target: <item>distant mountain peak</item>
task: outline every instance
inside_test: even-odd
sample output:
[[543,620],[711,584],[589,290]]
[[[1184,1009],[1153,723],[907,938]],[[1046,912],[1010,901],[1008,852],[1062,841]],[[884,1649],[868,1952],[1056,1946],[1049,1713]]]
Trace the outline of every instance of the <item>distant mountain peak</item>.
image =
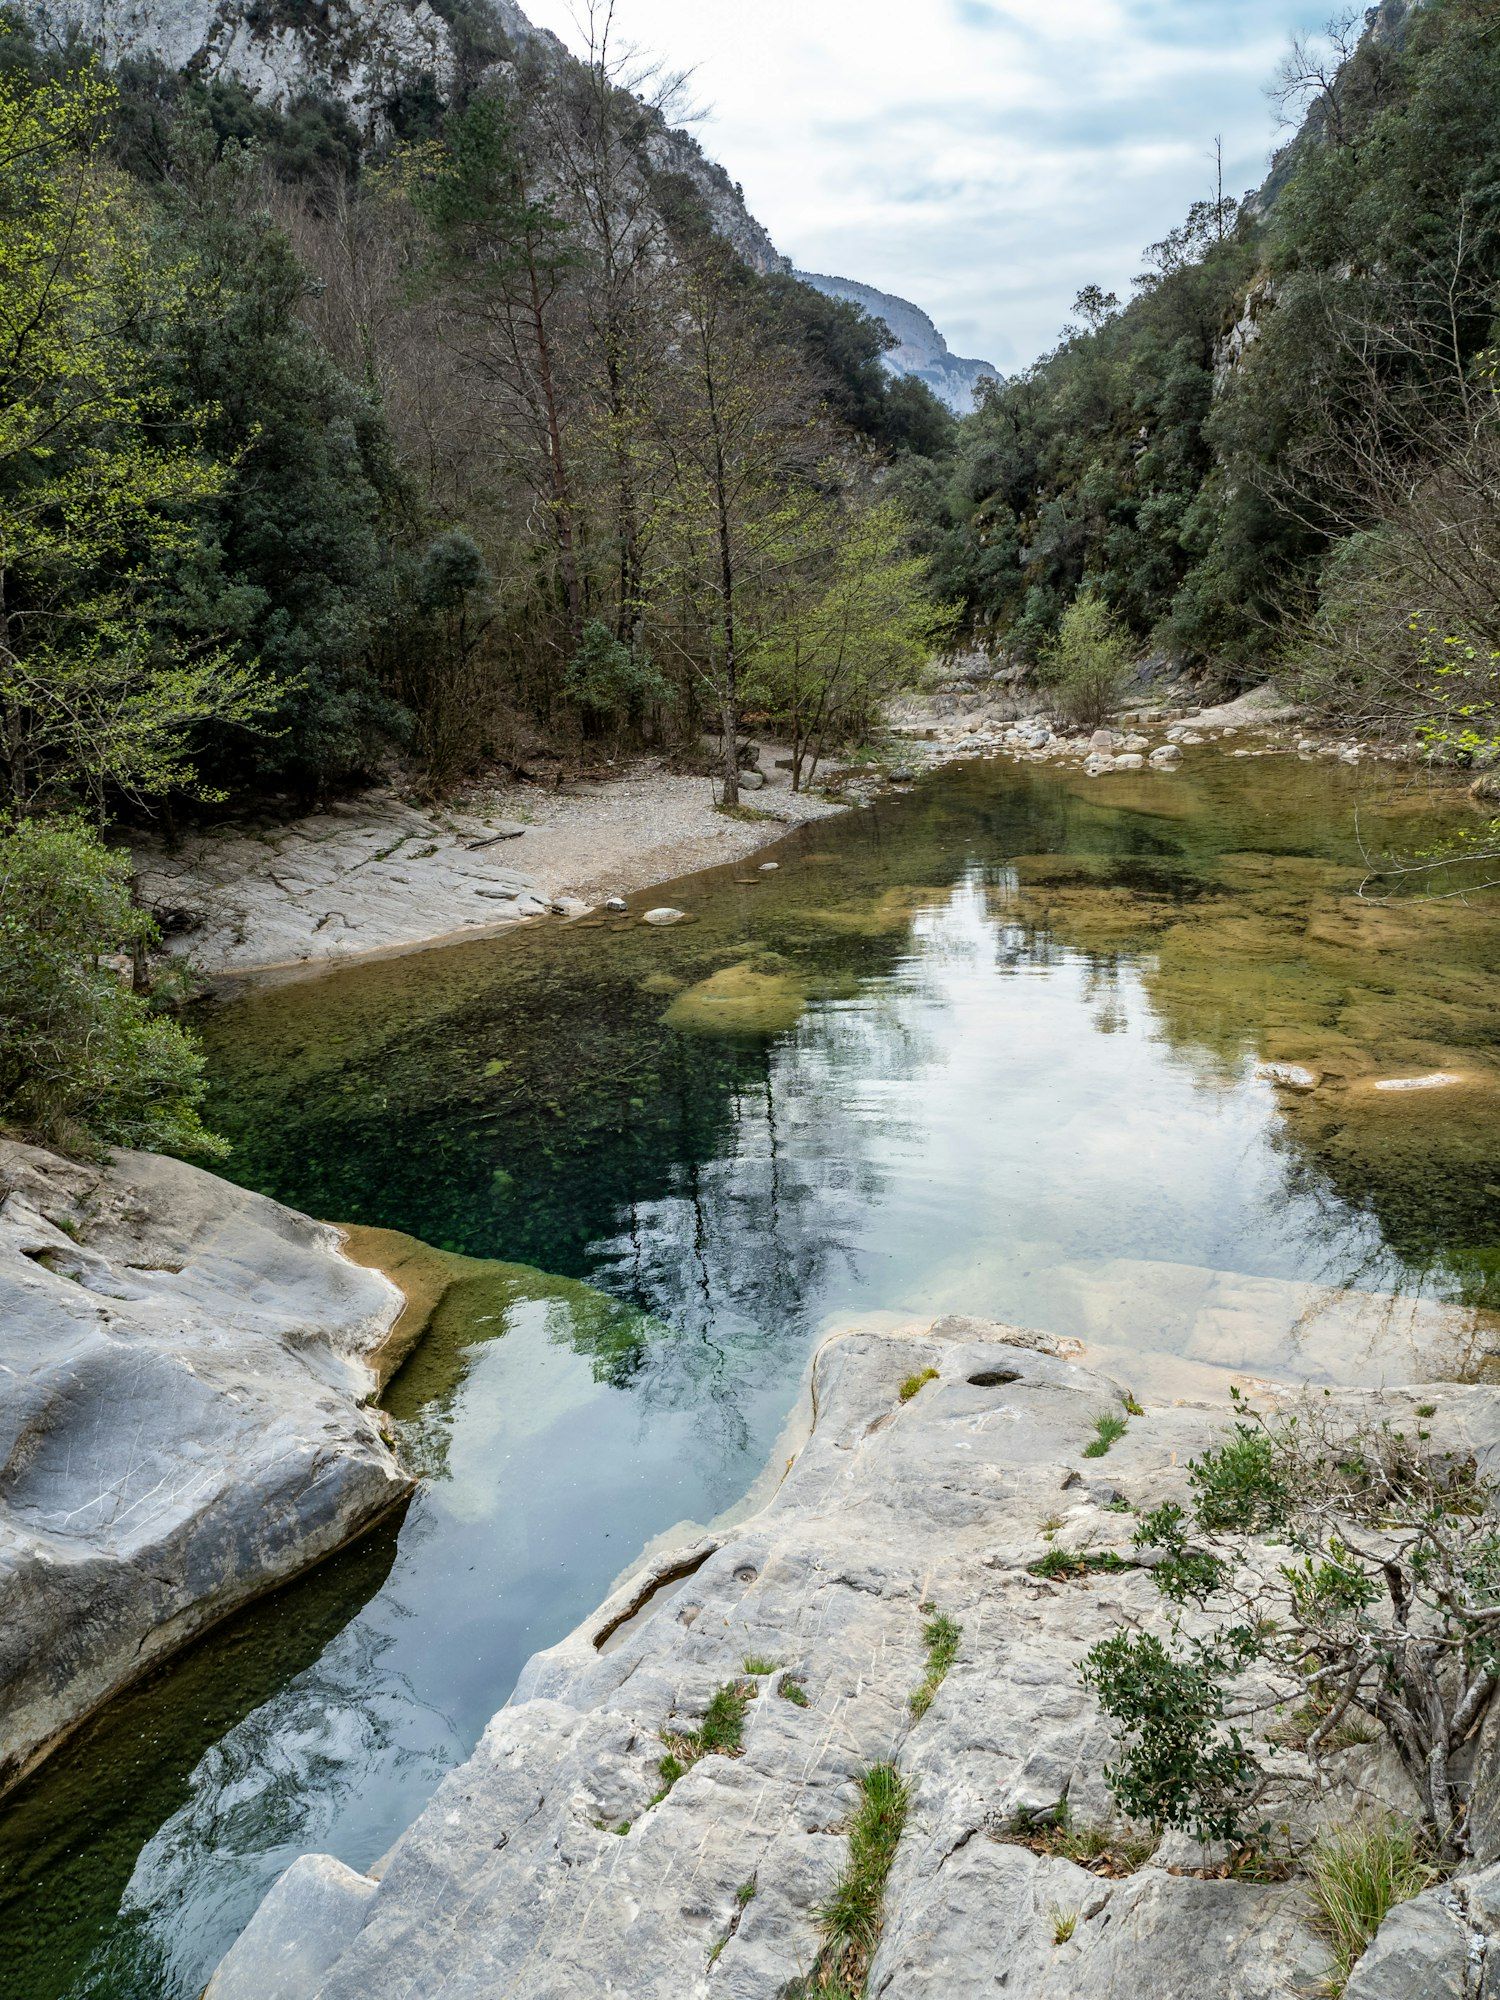
[[885,356],[886,365],[894,372],[920,378],[956,414],[969,414],[973,409],[975,392],[982,379],[1001,380],[998,369],[989,361],[955,356],[931,317],[914,303],[855,280],[797,269],[794,276],[825,295],[847,301],[887,325],[898,344]]

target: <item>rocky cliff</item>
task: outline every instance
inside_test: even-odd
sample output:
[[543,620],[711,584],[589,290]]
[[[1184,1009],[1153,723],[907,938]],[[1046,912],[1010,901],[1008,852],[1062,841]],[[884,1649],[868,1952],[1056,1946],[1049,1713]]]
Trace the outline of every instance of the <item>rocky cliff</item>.
[[28,1146],[0,1141],[0,1791],[20,1777],[107,1697],[233,1609],[336,1549],[402,1499],[412,1485],[389,1449],[378,1415],[365,1407],[385,1369],[402,1296],[385,1278],[346,1259],[336,1231],[176,1160],[123,1152],[106,1167],[80,1165]]
[[916,376],[925,383],[956,415],[971,413],[976,389],[982,380],[1000,380],[998,370],[988,361],[955,356],[932,319],[913,303],[854,280],[798,270],[795,274],[800,280],[828,296],[845,300],[887,325],[897,342],[884,359],[894,373]]
[[[239,81],[265,103],[285,107],[306,95],[340,104],[364,133],[375,137],[388,126],[392,108],[403,95],[431,88],[442,99],[454,93],[464,69],[504,63],[524,46],[559,65],[571,60],[558,38],[534,26],[513,0],[317,0],[311,6],[299,0],[21,0],[24,14],[44,43],[78,36],[97,47],[108,63],[155,60],[186,74]],[[690,133],[673,129],[653,112],[656,128],[650,151],[658,170],[684,176],[692,183],[714,226],[752,267],[766,272],[786,265],[724,169],[707,157]]]
[[[1214,1405],[1158,1407],[1138,1416],[1104,1461],[1088,1452],[1099,1416],[1128,1408],[1120,1386],[1076,1363],[1045,1337],[953,1318],[898,1334],[849,1333],[825,1344],[810,1376],[811,1433],[761,1513],[657,1555],[565,1642],[534,1659],[469,1761],[453,1773],[374,1876],[308,1856],[284,1874],[212,1981],[207,2000],[393,2000],[441,1992],[447,2000],[790,2000],[819,1960],[823,1913],[850,1860],[849,1822],[871,1768],[895,1765],[907,1800],[867,1985],[876,2000],[1120,2000],[1278,2000],[1320,1992],[1329,1963],[1300,1882],[1229,1879],[1181,1835],[1128,1864],[1094,1869],[1016,1833],[1065,1801],[1075,1826],[1107,1822],[1110,1732],[1077,1675],[1086,1648],[1123,1625],[1162,1626],[1162,1599],[1133,1559],[1130,1515],[1185,1492],[1185,1464],[1224,1424]],[[1500,1971],[1500,1870],[1491,1867],[1396,1910],[1348,1992],[1368,2000],[1465,2000]],[[1318,1795],[1294,1752],[1276,1810],[1303,1833],[1375,1799],[1403,1806],[1402,1780],[1371,1746],[1351,1746],[1331,1787]],[[1458,1448],[1492,1461],[1500,1438],[1500,1391],[1441,1387],[1423,1393]],[[1089,1553],[1094,1569],[1050,1581],[1031,1567],[1044,1548]],[[940,1613],[958,1632],[948,1652],[934,1655],[930,1623]],[[1392,1392],[1394,1414],[1409,1417],[1417,1392]],[[725,1733],[726,1693],[741,1720]]]

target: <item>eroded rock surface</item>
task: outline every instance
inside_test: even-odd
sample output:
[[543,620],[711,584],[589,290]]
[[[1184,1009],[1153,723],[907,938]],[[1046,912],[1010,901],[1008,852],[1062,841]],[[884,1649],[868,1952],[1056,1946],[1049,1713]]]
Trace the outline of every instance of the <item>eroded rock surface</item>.
[[0,1141],[0,1787],[14,1780],[109,1695],[227,1612],[338,1547],[398,1501],[409,1487],[367,1402],[403,1300],[389,1280],[346,1259],[335,1230],[174,1159],[120,1152],[106,1168],[76,1165],[33,1147]]

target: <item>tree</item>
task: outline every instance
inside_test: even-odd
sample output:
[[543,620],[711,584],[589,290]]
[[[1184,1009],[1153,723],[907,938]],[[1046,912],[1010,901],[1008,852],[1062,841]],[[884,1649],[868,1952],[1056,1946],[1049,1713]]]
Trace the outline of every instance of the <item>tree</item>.
[[1038,679],[1051,690],[1062,714],[1080,727],[1092,729],[1106,721],[1122,699],[1132,668],[1132,649],[1127,635],[1096,591],[1082,591],[1063,615],[1056,639],[1045,648],[1038,666]]
[[664,380],[658,416],[662,453],[671,473],[673,549],[664,586],[676,596],[686,615],[667,633],[713,701],[721,740],[722,803],[734,807],[739,797],[738,751],[749,633],[745,620],[747,583],[770,536],[780,496],[813,473],[830,441],[810,382],[795,356],[756,315],[747,274],[729,247],[706,233],[693,245],[682,273],[678,364]]
[[442,294],[442,335],[455,343],[468,370],[500,392],[502,436],[548,520],[563,598],[564,628],[560,649],[566,658],[580,642],[587,611],[580,541],[579,504],[572,473],[566,381],[559,367],[557,321],[565,302],[565,284],[579,257],[555,202],[541,191],[515,98],[490,91],[476,97],[447,126],[444,149],[418,195],[434,231],[430,271]]
[[807,496],[781,509],[778,536],[769,543],[763,587],[767,601],[753,645],[752,699],[767,710],[791,743],[793,789],[810,781],[829,744],[861,740],[876,726],[889,698],[919,688],[926,663],[954,627],[955,613],[933,602],[928,561],[911,547],[909,522],[894,500],[841,505],[820,496]]
[[1142,1518],[1133,1541],[1152,1557],[1152,1578],[1178,1614],[1172,1639],[1120,1633],[1091,1649],[1083,1678],[1126,1733],[1108,1781],[1125,1809],[1160,1825],[1190,1827],[1203,1838],[1252,1839],[1252,1815],[1277,1780],[1273,1751],[1240,1733],[1257,1719],[1290,1718],[1313,1764],[1336,1748],[1351,1717],[1363,1716],[1387,1737],[1410,1782],[1434,1852],[1450,1864],[1466,1855],[1468,1776],[1464,1760],[1500,1686],[1500,1532],[1496,1525],[1497,1489],[1468,1455],[1437,1448],[1424,1428],[1341,1421],[1335,1413],[1314,1408],[1273,1422],[1248,1409],[1224,1442],[1190,1465],[1191,1509],[1169,1502]]
[[108,1143],[222,1153],[228,1149],[203,1128],[198,1109],[203,1094],[202,1061],[193,1042],[177,1023],[153,1014],[128,982],[129,960],[156,938],[150,917],[131,903],[129,858],[108,849],[81,819],[32,819],[0,823],[0,1118],[44,1142],[92,1148]]
[[183,273],[155,258],[140,214],[102,155],[114,94],[91,68],[40,83],[0,75],[0,487],[0,774],[13,806],[25,810],[79,793],[98,809],[110,792],[133,798],[195,788],[192,745],[207,723],[252,722],[267,700],[253,665],[230,660],[212,631],[195,630],[177,615],[169,580],[197,549],[197,511],[222,490],[227,472],[204,448],[207,409],[176,406],[163,389],[153,350],[189,312]]

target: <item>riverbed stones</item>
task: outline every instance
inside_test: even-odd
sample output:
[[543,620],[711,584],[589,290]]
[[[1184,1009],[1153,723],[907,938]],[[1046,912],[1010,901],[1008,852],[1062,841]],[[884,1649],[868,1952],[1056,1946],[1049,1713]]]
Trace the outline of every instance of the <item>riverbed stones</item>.
[[106,1698],[239,1605],[333,1551],[397,1503],[410,1489],[367,1402],[403,1299],[389,1280],[346,1259],[336,1231],[178,1160],[120,1152],[105,1166],[84,1166],[32,1147],[0,1141],[0,1788],[15,1780]]
[[1131,771],[1144,769],[1146,760],[1144,756],[1137,752],[1133,752],[1126,750],[1114,758],[1114,769],[1118,771]]
[[604,901],[603,908],[611,914],[620,914],[628,912],[628,904],[625,898],[613,894]]
[[1152,767],[1160,770],[1176,768],[1181,762],[1182,754],[1180,746],[1174,742],[1168,742],[1159,746],[1150,753],[1149,762]]
[[[1013,1843],[1015,1815],[1066,1805],[1080,1825],[1105,1817],[1111,1733],[1078,1679],[1083,1652],[1106,1633],[1162,1620],[1162,1601],[1133,1561],[1130,1514],[1184,1493],[1187,1464],[1229,1421],[1223,1406],[1176,1404],[1133,1417],[1105,1463],[1083,1457],[1101,1412],[1125,1412],[1121,1386],[1071,1359],[1049,1337],[954,1317],[889,1333],[853,1331],[824,1343],[809,1382],[810,1433],[758,1512],[660,1546],[572,1636],[530,1661],[511,1700],[387,1858],[355,1935],[309,1986],[277,2000],[588,2000],[611,1993],[637,2000],[784,2000],[819,1951],[818,1916],[847,1858],[846,1828],[861,1771],[894,1758],[911,1792],[867,1990],[885,2000],[991,2000],[1003,1971],[1006,2000],[1274,2000],[1319,1990],[1328,1955],[1309,1930],[1303,1885],[1200,1879],[1184,1842],[1120,1881]],[[663,1792],[663,1733],[692,1729],[720,1687],[748,1687],[741,1756],[705,1755]],[[1429,1392],[1479,1451],[1500,1439],[1500,1392],[1478,1387]],[[920,1719],[909,1702],[927,1667],[923,1630],[935,1608],[962,1627],[956,1662]],[[1028,1568],[1047,1545],[1117,1554],[1127,1567],[1078,1582],[1047,1582]],[[1350,1800],[1338,1793],[1285,1810],[1346,1815]],[[1426,1988],[1374,1987],[1363,2000],[1426,2000]],[[253,1949],[275,1946],[276,1889]],[[286,1946],[296,1949],[300,1919],[288,1896]],[[793,1675],[806,1704],[782,1698],[782,1675]],[[238,1988],[215,1986],[212,2000],[241,2000]],[[1058,1913],[1077,1919],[1059,1945]]]
[[687,913],[672,906],[659,906],[646,912],[642,920],[647,924],[657,927],[666,927],[683,922]]

